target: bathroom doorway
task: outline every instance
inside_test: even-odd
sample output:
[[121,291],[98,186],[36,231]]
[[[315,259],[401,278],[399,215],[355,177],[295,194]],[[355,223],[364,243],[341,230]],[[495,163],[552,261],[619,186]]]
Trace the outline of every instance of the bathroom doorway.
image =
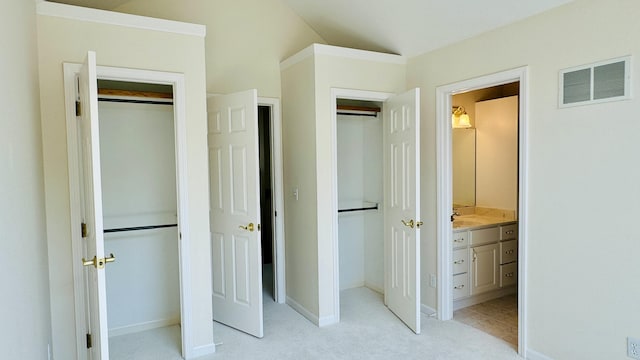
[[507,342],[516,348],[518,343],[517,260],[516,251],[517,247],[518,157],[518,106],[519,81],[452,95],[452,152],[453,242],[452,246],[453,266],[453,319],[476,328]]
[[[486,302],[495,299],[510,300],[517,310],[511,309],[516,315],[518,331],[511,343],[517,343],[518,353],[524,354],[528,344],[524,343],[526,324],[526,295],[526,217],[527,127],[528,69],[524,67],[436,88],[437,102],[437,129],[438,193],[437,205],[438,277],[438,318],[444,320],[455,319],[454,310],[469,309],[457,314],[458,318],[469,317],[472,312],[480,313],[479,309],[470,306],[479,305],[484,308],[495,308],[506,307],[504,303],[494,304]],[[508,153],[514,161],[515,168],[511,169],[514,192],[509,196],[512,206],[488,206],[484,203],[462,203],[459,197],[454,200],[454,171],[460,175],[460,169],[454,170],[453,157],[460,157],[459,149],[453,148],[454,136],[454,125],[464,124],[467,138],[476,142],[470,149],[477,150],[480,142],[488,143],[497,142],[487,137],[487,127],[499,127],[490,120],[479,120],[487,110],[482,107],[506,96],[515,107],[516,119],[510,128],[515,138],[510,141],[516,148]],[[486,185],[487,179],[483,178],[487,161],[479,159],[476,154],[464,156],[474,164],[471,198],[480,200],[485,194],[478,194],[479,187]],[[485,222],[487,216],[493,218],[502,218],[499,222]],[[489,165],[496,162],[495,157],[487,156]],[[502,252],[507,252],[510,257],[502,256]],[[483,123],[478,127],[477,120]],[[478,173],[479,166],[484,168]],[[497,193],[503,193],[504,187]],[[505,151],[492,149],[501,153]],[[469,120],[471,126],[465,123]]]

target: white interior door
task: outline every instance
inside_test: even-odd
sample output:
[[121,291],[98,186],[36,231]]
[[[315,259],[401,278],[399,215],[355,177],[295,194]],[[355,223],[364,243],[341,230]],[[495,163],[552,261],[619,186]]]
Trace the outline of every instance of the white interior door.
[[[89,322],[92,344],[90,351],[93,359],[109,359],[105,275],[105,267],[102,200],[98,110],[96,63],[96,54],[89,51],[79,74],[79,81],[80,121],[84,194],[84,221],[86,225],[85,248],[86,262],[84,259],[88,289],[89,303]],[[87,264],[92,258],[94,264]]]
[[420,234],[419,181],[419,88],[391,98],[385,102],[384,107],[384,198],[385,288],[385,300],[388,307],[418,335],[420,331]]
[[208,132],[210,179],[210,214],[212,253],[212,278],[213,314],[214,320],[258,337],[263,337],[262,272],[260,226],[258,134],[257,105],[257,90],[250,90],[244,92],[211,98],[208,102]]

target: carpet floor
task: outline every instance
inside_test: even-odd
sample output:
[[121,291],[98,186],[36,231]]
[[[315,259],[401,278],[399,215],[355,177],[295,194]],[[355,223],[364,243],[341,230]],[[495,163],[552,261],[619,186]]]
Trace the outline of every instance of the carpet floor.
[[[341,323],[322,328],[318,328],[287,305],[276,303],[265,295],[264,308],[264,338],[259,339],[218,323],[213,323],[214,338],[216,343],[216,354],[200,358],[204,360],[231,359],[297,359],[447,359],[482,360],[521,359],[509,344],[472,327],[453,321],[441,321],[422,315],[422,333],[417,336],[383,305],[382,295],[366,288],[344,290],[341,294]],[[178,325],[110,339],[111,360],[137,359],[172,360],[180,359],[180,332]]]

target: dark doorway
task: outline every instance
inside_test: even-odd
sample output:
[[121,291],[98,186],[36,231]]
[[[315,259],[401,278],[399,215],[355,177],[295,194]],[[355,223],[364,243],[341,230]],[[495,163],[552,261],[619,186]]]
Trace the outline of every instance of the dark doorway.
[[273,263],[273,231],[274,227],[273,220],[273,198],[271,148],[271,107],[267,106],[258,106],[259,157],[260,178],[261,230],[262,261],[263,267],[263,286],[265,294],[269,294],[273,299],[275,294],[273,286],[274,283],[273,278],[274,274]]

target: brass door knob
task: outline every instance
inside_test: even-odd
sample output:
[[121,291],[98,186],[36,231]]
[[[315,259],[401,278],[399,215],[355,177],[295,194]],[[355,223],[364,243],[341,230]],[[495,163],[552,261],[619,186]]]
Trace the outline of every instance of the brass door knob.
[[93,265],[96,269],[102,269],[105,267],[106,263],[110,263],[115,261],[115,257],[111,252],[110,257],[106,258],[97,258],[97,256],[94,256],[93,259],[87,260],[84,258],[82,258],[82,262],[83,266],[89,266]]
[[401,220],[402,224],[409,227],[413,229],[415,225],[415,223],[413,219],[412,219],[408,222],[403,221],[405,220]]
[[244,226],[240,225],[239,228],[253,232],[255,229],[255,225],[252,223],[247,224],[249,225]]
[[87,260],[84,258],[82,258],[82,262],[83,266],[88,266],[95,265],[97,262],[97,257],[95,256],[94,255],[93,259]]

